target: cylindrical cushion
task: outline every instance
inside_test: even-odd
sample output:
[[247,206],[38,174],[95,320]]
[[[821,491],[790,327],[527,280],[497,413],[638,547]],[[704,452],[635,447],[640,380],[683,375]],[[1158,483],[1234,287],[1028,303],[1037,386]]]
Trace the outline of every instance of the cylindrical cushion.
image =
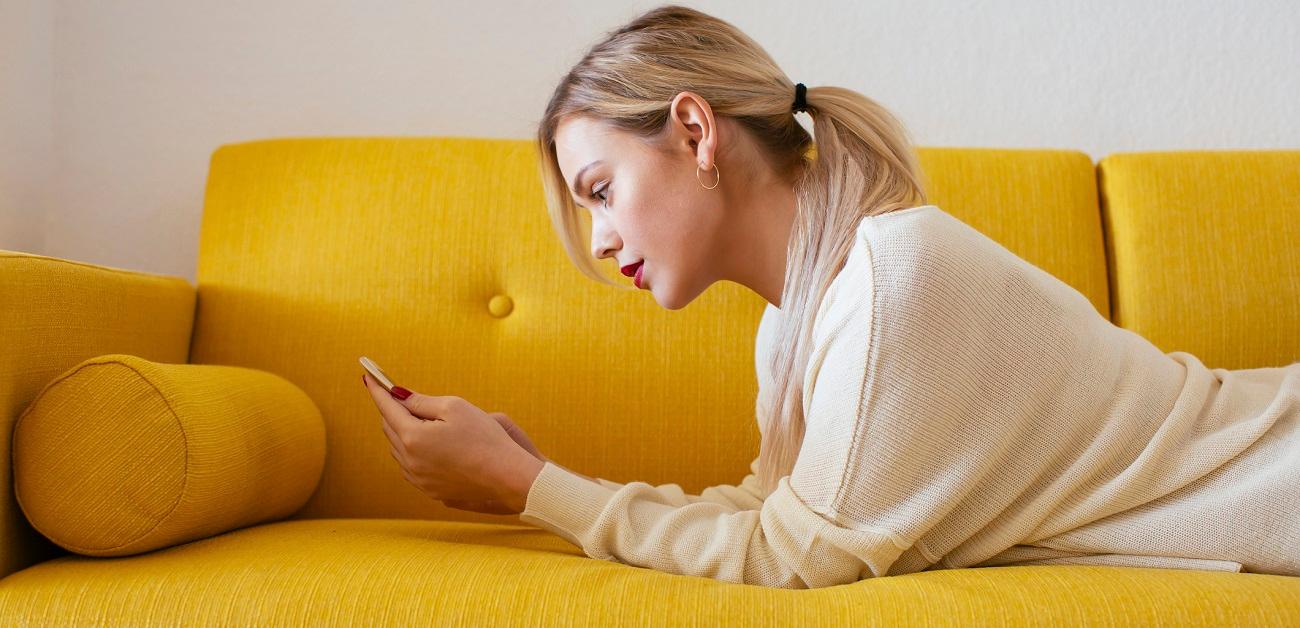
[[256,369],[218,365],[165,364],[122,353],[87,359],[50,382],[16,420],[13,438],[15,495],[31,525],[54,542],[72,552],[94,556],[125,556],[208,537],[233,529],[286,517],[303,506],[318,485],[325,459],[325,428],[320,412],[304,391],[280,376]]

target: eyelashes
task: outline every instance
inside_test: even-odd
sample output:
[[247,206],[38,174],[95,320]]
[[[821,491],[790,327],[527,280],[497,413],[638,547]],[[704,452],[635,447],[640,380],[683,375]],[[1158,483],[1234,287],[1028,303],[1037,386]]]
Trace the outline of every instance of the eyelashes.
[[603,185],[599,189],[593,188],[591,193],[592,197],[598,199],[608,208],[607,201],[607,197],[604,193],[608,186],[609,185]]

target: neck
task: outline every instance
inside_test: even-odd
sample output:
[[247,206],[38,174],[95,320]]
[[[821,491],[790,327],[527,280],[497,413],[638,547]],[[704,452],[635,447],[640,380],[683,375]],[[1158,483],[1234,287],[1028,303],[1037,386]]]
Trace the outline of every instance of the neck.
[[748,178],[734,178],[733,200],[727,206],[739,208],[729,224],[728,263],[723,270],[723,278],[748,287],[776,307],[780,307],[787,261],[787,250],[795,218],[794,181],[782,179],[767,169],[766,174]]

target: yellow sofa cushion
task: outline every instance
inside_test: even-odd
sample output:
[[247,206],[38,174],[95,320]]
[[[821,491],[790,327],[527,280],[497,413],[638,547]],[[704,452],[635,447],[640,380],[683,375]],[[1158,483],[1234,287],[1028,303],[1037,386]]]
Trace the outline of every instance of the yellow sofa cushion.
[[68,552],[34,530],[13,497],[12,435],[14,422],[45,385],[63,372],[87,358],[112,353],[125,353],[163,362],[187,363],[197,293],[195,287],[184,278],[159,275],[15,251],[0,250],[0,494],[0,577]]
[[278,375],[245,367],[161,363],[126,354],[109,354],[85,360],[48,383],[16,421],[13,440],[15,494],[24,513],[38,531],[69,551],[94,556],[123,556],[149,551],[288,516],[304,505],[319,481],[325,457],[324,423],[317,407],[301,389]]
[[1237,369],[1284,366],[1300,359],[1300,150],[1124,152],[1107,156],[1098,163],[1099,184],[1104,196],[1102,216],[1107,232],[1114,307],[1113,322],[1144,337],[1165,352],[1189,352],[1211,368]]
[[72,555],[34,566],[0,581],[0,625],[60,626],[89,624],[136,625],[165,622],[184,625],[543,625],[606,626],[639,622],[663,625],[1021,626],[1097,625],[1116,626],[1300,626],[1300,579],[1277,575],[1109,566],[1004,566],[927,571],[810,590],[775,589],[672,574],[590,558],[562,539],[541,529],[514,525],[390,519],[315,519],[273,522],[127,559],[94,559]]

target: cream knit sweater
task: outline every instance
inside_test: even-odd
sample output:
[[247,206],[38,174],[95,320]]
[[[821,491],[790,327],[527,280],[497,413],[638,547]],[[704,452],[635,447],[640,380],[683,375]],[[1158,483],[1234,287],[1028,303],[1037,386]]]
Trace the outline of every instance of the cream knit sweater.
[[[757,458],[739,486],[719,485],[689,496],[676,484],[593,482],[548,461],[530,489],[520,520],[550,530],[597,558],[666,572],[782,588],[816,588],[931,569],[1023,564],[1102,564],[1300,575],[1300,364],[1239,370],[1211,369],[1186,352],[1164,353],[1144,338],[1107,321],[1082,294],[932,204],[862,219],[850,254],[816,314],[813,351],[805,377],[805,437],[794,469],[765,500],[756,482]],[[760,418],[773,385],[765,366],[779,309],[768,305],[760,322],[755,350]]]

